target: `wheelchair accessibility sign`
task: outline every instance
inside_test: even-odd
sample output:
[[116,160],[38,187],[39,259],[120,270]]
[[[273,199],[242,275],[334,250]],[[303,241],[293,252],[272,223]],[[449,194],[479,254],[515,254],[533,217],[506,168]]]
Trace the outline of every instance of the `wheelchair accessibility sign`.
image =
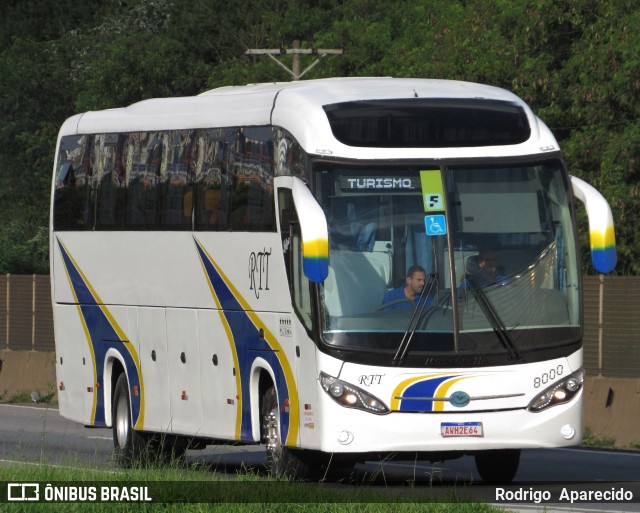
[[435,215],[425,215],[425,222],[426,234],[429,236],[446,235],[447,232],[445,215],[441,214]]

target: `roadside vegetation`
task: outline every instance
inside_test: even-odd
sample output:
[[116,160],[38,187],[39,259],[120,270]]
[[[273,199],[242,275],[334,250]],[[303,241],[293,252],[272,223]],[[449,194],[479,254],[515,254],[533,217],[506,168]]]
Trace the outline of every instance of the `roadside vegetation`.
[[595,448],[614,448],[616,444],[616,440],[613,438],[602,436],[598,436],[593,433],[589,428],[586,428],[583,438],[582,445],[586,447]]
[[46,393],[41,393],[37,391],[32,392],[24,391],[11,394],[6,391],[0,391],[0,403],[17,404],[33,404],[33,403],[45,405],[57,406],[57,399],[54,391],[50,391]]

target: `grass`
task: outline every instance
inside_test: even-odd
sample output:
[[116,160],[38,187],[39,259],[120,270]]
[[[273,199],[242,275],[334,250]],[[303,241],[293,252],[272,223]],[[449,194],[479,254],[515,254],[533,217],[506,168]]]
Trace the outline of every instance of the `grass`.
[[41,393],[38,391],[32,392],[26,391],[22,391],[9,395],[6,390],[0,392],[0,403],[17,404],[29,404],[36,403],[52,405],[57,405],[55,394],[55,392],[50,389],[47,393]]
[[587,447],[600,448],[607,448],[614,447],[616,442],[614,438],[602,437],[595,436],[589,428],[586,428],[585,432],[584,432],[582,445]]
[[[479,502],[465,502],[465,497],[457,497],[454,490],[439,498],[431,498],[428,488],[408,487],[402,492],[358,486],[332,484],[296,483],[290,481],[268,479],[249,469],[242,472],[234,479],[198,468],[185,468],[177,465],[161,468],[142,468],[123,471],[97,471],[87,468],[15,464],[10,466],[0,466],[0,481],[5,489],[0,491],[0,510],[8,513],[23,512],[116,512],[217,512],[244,513],[248,512],[371,513],[438,513],[448,511],[467,513],[496,513],[504,510]],[[102,486],[148,486],[151,497],[168,502],[134,503],[23,502],[2,503],[1,498],[6,497],[6,481],[40,484],[40,498],[44,497],[44,490],[48,484],[59,490],[69,486],[97,488],[99,498]],[[172,503],[182,497],[191,502]]]

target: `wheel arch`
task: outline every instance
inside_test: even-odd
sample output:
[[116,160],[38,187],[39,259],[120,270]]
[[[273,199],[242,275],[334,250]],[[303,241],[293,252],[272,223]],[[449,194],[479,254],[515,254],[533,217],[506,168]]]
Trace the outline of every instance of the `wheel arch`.
[[[116,384],[120,375],[124,373],[127,377],[127,382],[129,381],[124,360],[120,354],[114,349],[109,349],[105,357],[104,370],[104,381],[103,385],[105,416],[105,423],[107,427],[112,427],[113,423],[112,413],[113,407],[113,401]],[[131,412],[131,403],[129,406]]]
[[252,436],[254,441],[260,442],[262,439],[261,405],[262,399],[269,388],[274,387],[277,391],[275,375],[269,363],[265,359],[258,357],[253,363],[250,376],[250,405]]

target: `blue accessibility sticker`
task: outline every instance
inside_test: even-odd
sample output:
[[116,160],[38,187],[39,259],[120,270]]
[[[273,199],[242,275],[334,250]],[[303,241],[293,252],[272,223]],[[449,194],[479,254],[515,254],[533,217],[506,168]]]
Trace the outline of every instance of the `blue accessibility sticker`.
[[426,234],[429,236],[446,235],[447,231],[445,215],[441,214],[435,215],[429,215],[425,216],[425,222]]

